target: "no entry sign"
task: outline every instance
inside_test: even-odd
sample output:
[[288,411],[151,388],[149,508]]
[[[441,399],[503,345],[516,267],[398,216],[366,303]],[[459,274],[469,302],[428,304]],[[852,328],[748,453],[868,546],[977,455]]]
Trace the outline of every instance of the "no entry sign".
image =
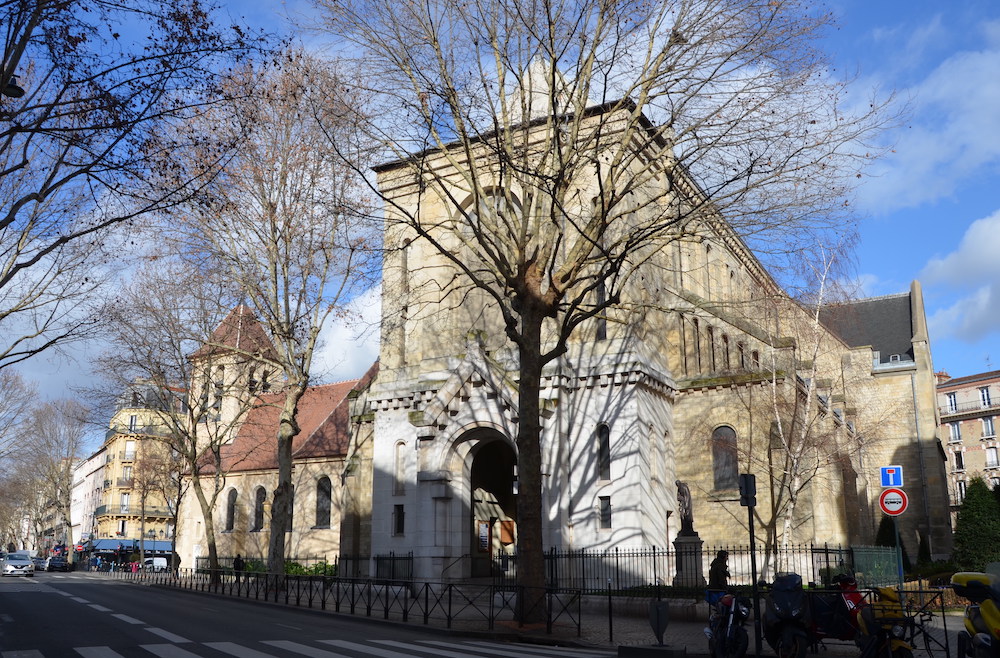
[[908,505],[908,497],[902,489],[896,488],[888,488],[883,491],[879,498],[879,506],[884,513],[891,516],[897,516],[903,513],[906,509]]

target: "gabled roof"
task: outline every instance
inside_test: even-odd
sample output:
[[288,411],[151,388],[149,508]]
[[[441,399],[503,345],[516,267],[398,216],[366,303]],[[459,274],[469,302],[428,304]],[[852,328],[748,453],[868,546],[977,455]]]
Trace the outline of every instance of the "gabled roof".
[[870,298],[825,306],[820,311],[820,321],[851,347],[871,346],[873,350],[878,351],[880,363],[889,363],[891,355],[898,355],[906,361],[915,359],[912,344],[914,333],[910,292],[901,294]]
[[272,342],[250,308],[245,304],[239,304],[222,321],[212,333],[207,342],[191,355],[190,359],[197,359],[231,351],[247,354],[258,354],[272,359],[278,357]]
[[[346,456],[350,437],[350,400],[352,391],[365,389],[378,372],[377,361],[362,378],[308,388],[299,403],[297,419],[300,430],[293,440],[292,457],[298,459]],[[225,472],[236,472],[277,469],[277,427],[285,397],[283,393],[260,395],[257,405],[249,413],[233,442],[221,447],[222,467]]]

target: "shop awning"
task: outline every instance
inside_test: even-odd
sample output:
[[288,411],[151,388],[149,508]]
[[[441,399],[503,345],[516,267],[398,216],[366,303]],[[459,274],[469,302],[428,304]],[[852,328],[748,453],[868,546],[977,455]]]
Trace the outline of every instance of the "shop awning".
[[[89,544],[90,551],[104,553],[119,551],[139,551],[141,542],[137,539],[120,539],[106,538],[93,540]],[[159,540],[146,540],[142,545],[145,553],[159,553],[168,554],[171,550],[171,542]]]

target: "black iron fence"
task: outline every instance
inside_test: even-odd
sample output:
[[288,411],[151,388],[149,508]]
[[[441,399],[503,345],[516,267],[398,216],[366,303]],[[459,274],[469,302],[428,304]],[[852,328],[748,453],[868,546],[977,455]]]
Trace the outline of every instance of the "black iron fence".
[[180,569],[174,572],[113,572],[100,575],[145,584],[171,587],[283,604],[427,625],[494,630],[496,622],[543,622],[550,634],[555,623],[572,628],[580,635],[582,610],[580,591],[551,588],[539,589],[519,587],[497,588],[490,584],[413,582],[300,575],[280,575],[252,572],[237,573],[228,568],[214,571],[195,569]]
[[[229,570],[204,571],[193,569],[182,569],[174,572],[109,572],[98,576],[141,583],[349,614],[432,626],[470,630],[495,629],[498,624],[523,626],[528,622],[542,622],[547,633],[568,632],[582,636],[582,624],[595,625],[607,624],[608,642],[612,642],[615,617],[622,615],[622,598],[607,587],[603,595],[589,594],[579,589],[549,587],[537,589],[508,585],[444,582],[397,582],[325,576],[276,575],[264,573],[235,573]],[[951,646],[941,590],[907,589],[899,593],[900,624],[905,632],[904,638],[931,658],[949,658]],[[665,589],[640,593],[653,598],[670,598],[670,592]],[[809,590],[809,596],[836,596],[840,590]],[[814,565],[822,555],[823,563],[834,553],[819,552],[812,556]],[[874,600],[873,592],[865,591],[864,596],[869,603]],[[761,592],[762,608],[767,595],[766,588]]]
[[[617,592],[646,589],[651,587],[704,588],[712,561],[721,550],[728,553],[729,584],[735,586],[752,585],[751,552],[748,546],[714,546],[690,545],[679,548],[617,548],[605,551],[585,550],[549,550],[545,555],[546,584],[550,587],[579,589],[584,592],[604,592],[609,588]],[[862,546],[846,547],[823,544],[799,544],[772,550],[758,549],[756,553],[757,579],[770,580],[775,573],[792,572],[800,574],[805,582],[828,585],[835,574],[852,573],[864,588],[894,584],[897,580],[898,567],[894,548],[878,546]],[[501,586],[515,584],[517,576],[517,555],[501,552],[494,556],[492,570],[494,585]]]

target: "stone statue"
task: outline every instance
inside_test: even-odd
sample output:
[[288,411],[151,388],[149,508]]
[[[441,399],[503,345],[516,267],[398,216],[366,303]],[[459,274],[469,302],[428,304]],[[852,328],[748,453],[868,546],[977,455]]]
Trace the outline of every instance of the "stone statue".
[[675,484],[677,488],[677,506],[681,521],[680,535],[694,535],[692,499],[690,490],[687,484],[679,480],[675,480]]

